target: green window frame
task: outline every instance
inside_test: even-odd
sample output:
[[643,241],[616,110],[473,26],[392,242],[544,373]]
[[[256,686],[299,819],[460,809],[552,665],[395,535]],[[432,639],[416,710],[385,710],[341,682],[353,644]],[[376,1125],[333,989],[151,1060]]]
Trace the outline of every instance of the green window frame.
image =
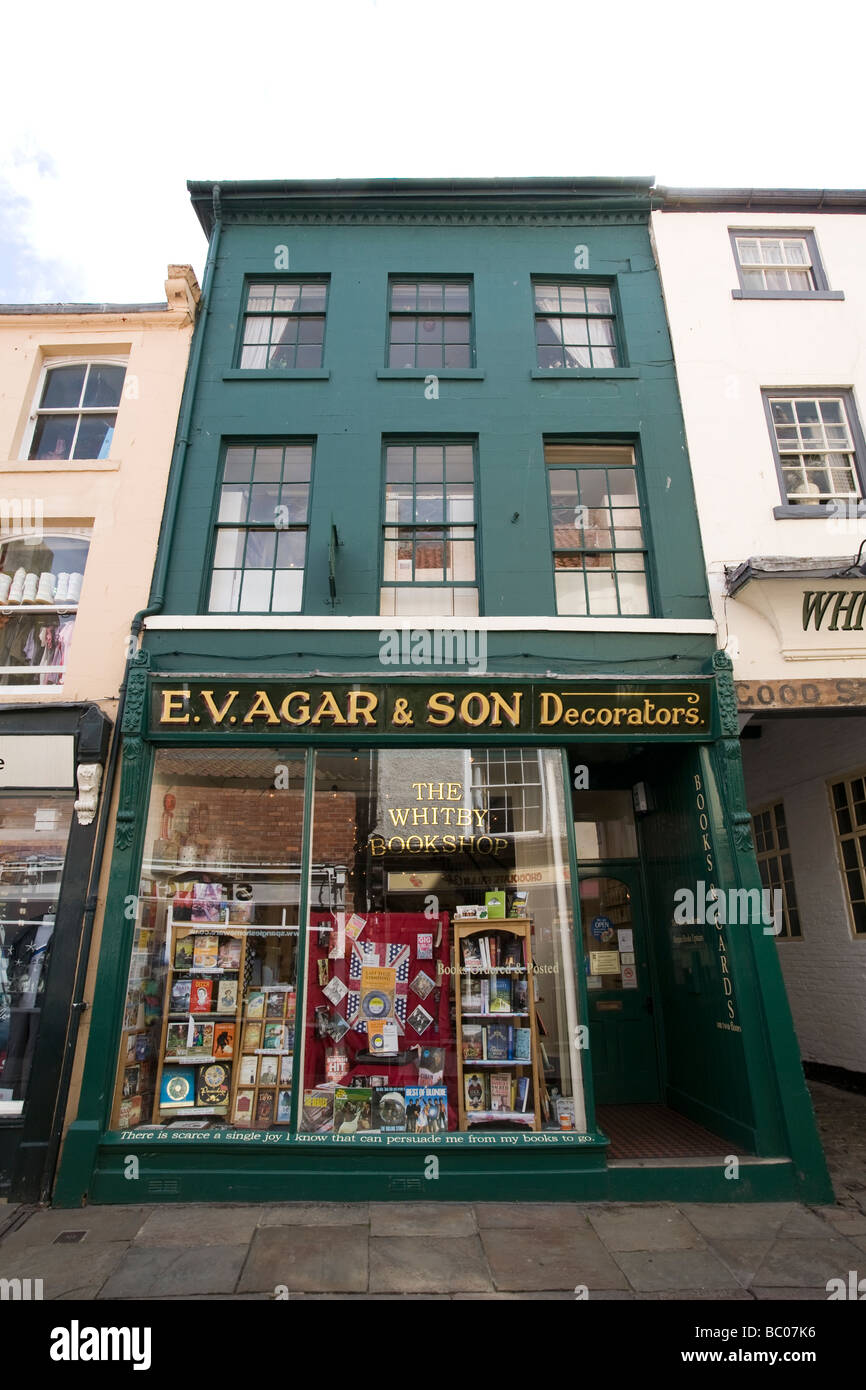
[[475,364],[472,277],[419,277],[391,275],[388,284],[388,341],[386,355],[386,367],[434,371],[445,369],[472,368]]
[[614,287],[610,282],[577,280],[554,280],[543,277],[532,277],[537,367],[541,369],[614,369],[624,365],[618,330]]
[[633,445],[620,443],[599,444],[546,440],[544,450],[550,503],[557,614],[572,616],[651,616],[652,608],[646,522],[640,495],[637,463]]
[[866,939],[866,769],[857,773],[831,781],[829,786],[838,856],[844,882],[852,929],[855,939]]
[[329,287],[329,279],[323,276],[281,276],[265,280],[253,279],[245,282],[243,314],[236,363],[242,369],[259,370],[312,369],[322,368]]
[[783,801],[756,810],[751,817],[756,849],[756,857],[763,887],[769,891],[779,890],[782,895],[782,923],[776,939],[803,939]]
[[309,503],[315,443],[309,439],[275,441],[232,442],[225,446],[220,480],[206,611],[213,613],[296,613],[302,611],[307,548]]
[[424,440],[388,440],[383,447],[383,475],[382,579],[380,589],[380,614],[384,616],[476,616],[479,612],[476,489],[476,448],[474,440]]

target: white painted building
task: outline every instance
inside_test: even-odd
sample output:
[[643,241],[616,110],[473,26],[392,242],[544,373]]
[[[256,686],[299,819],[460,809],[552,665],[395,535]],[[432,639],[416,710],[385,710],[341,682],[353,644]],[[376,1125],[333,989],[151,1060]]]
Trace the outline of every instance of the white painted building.
[[746,787],[765,884],[785,887],[785,920],[778,947],[806,1071],[832,1078],[823,1068],[842,1069],[866,1081],[866,502],[866,192],[660,190],[653,230],[673,344],[719,643],[733,659],[741,719]]

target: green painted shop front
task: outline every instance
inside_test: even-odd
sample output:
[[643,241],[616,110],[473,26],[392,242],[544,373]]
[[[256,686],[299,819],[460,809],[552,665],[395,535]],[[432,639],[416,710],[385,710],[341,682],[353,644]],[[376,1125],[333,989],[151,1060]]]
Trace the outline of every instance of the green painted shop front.
[[[109,904],[98,1004],[92,1021],[87,1090],[67,1138],[55,1201],[62,1203],[179,1200],[631,1199],[762,1200],[799,1196],[823,1201],[829,1192],[771,938],[756,913],[752,924],[714,922],[700,904],[685,923],[674,907],[681,887],[750,888],[758,883],[745,836],[727,659],[719,654],[713,675],[682,682],[462,682],[444,677],[392,682],[208,681],[153,676],[134,667],[125,720],[126,749]],[[295,921],[307,927],[297,936],[297,1004],[289,1046],[296,1064],[313,1036],[312,962],[322,911],[323,856],[314,821],[347,795],[342,773],[370,760],[384,820],[405,830],[402,802],[410,785],[423,821],[463,794],[459,782],[446,780],[457,748],[475,764],[521,750],[530,761],[542,750],[563,805],[564,862],[515,872],[513,824],[490,825],[489,845],[477,836],[448,902],[453,930],[458,902],[484,901],[465,869],[481,865],[484,884],[546,881],[545,866],[563,878],[573,957],[577,1122],[560,1129],[556,1110],[534,1130],[510,1121],[474,1126],[457,1117],[453,1067],[447,1082],[451,1123],[439,1132],[318,1132],[307,1123],[303,1074],[295,1072],[294,1104],[282,1123],[244,1129],[229,1113],[196,1130],[178,1129],[156,1104],[125,1128],[121,1078],[128,1073],[124,1005],[140,932],[149,865],[147,836],[161,814],[159,854],[167,854],[163,787],[180,798],[199,756],[209,769],[261,756],[274,784],[258,796],[292,795],[299,849]],[[416,878],[429,914],[429,886],[448,892],[448,873],[424,876],[429,864],[443,864],[438,832],[382,837],[374,813],[356,843],[338,906],[371,923],[406,906],[405,880]],[[610,1161],[608,1135],[596,1109],[657,1103],[717,1136],[716,1149],[688,1162]],[[559,711],[646,709],[699,709],[695,731],[655,733],[648,729],[575,740],[561,716],[552,729],[541,722]],[[640,808],[625,839],[603,841],[604,814],[582,808],[581,796],[588,791],[627,800]],[[208,853],[228,872],[231,854],[211,842],[196,868],[192,849],[165,875],[178,917],[183,874],[200,876]],[[544,951],[545,889],[529,886],[517,911],[536,918],[531,941]],[[617,921],[626,923],[633,988],[600,952],[617,951]],[[378,902],[371,871],[377,857],[387,860],[390,898]],[[426,721],[453,706],[455,731],[431,731]],[[314,732],[282,720],[325,709]],[[353,693],[355,710],[368,712],[348,729],[342,724]],[[228,928],[256,919],[226,906]],[[471,718],[487,715],[485,729],[459,721],[461,707]],[[453,941],[442,959],[459,968],[461,957]],[[501,935],[510,929],[506,918],[485,925]],[[173,941],[156,953],[173,962]],[[609,905],[628,901],[626,917]]]
[[[830,1193],[775,951],[757,912],[728,929],[709,920],[704,893],[761,889],[745,803],[730,662],[716,647],[673,358],[649,232],[649,180],[531,179],[196,183],[189,189],[209,246],[149,605],[132,626],[141,643],[129,666],[116,830],[82,1092],[67,1129],[54,1201],[523,1199],[827,1199]],[[700,1129],[703,1157],[662,1156],[618,1157],[617,1123],[644,1107]],[[478,919],[493,891],[510,917]]]

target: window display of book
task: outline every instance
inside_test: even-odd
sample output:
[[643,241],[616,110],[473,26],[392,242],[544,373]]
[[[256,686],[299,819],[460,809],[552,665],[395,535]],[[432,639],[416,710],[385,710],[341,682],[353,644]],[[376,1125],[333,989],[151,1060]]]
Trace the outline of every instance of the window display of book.
[[[276,1069],[263,1071],[263,1099],[259,1103],[257,1074],[253,1088],[252,1122],[264,1127],[287,1124],[290,1118],[295,1000],[294,976],[297,927],[286,922],[286,905],[265,904],[265,913],[277,919],[253,926],[254,904],[233,899],[222,884],[190,883],[176,890],[172,898],[158,896],[156,883],[149,882],[150,896],[141,898],[148,925],[135,928],[133,962],[140,953],[143,963],[130,972],[122,1052],[112,1114],[114,1128],[133,1128],[143,1124],[231,1124],[249,1018],[261,1018],[258,1048],[270,1057]],[[255,978],[288,975],[292,983],[264,986],[260,991],[245,985],[252,971]]]
[[531,984],[532,962],[531,918],[482,920],[454,919],[453,969],[460,983],[456,991],[458,1094],[461,1131],[478,1126],[540,1129],[546,1094],[543,1080],[533,990]]

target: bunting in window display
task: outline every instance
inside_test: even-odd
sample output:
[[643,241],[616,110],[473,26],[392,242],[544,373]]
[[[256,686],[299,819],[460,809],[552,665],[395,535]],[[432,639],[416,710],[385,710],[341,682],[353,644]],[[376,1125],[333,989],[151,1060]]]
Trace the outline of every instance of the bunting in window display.
[[352,940],[349,964],[349,990],[345,1000],[345,1020],[357,1032],[367,1034],[367,1020],[361,1008],[361,990],[362,970],[374,963],[395,970],[394,1012],[398,1033],[401,1037],[405,1030],[410,959],[411,952],[409,943],[382,943],[380,947],[374,942]]

